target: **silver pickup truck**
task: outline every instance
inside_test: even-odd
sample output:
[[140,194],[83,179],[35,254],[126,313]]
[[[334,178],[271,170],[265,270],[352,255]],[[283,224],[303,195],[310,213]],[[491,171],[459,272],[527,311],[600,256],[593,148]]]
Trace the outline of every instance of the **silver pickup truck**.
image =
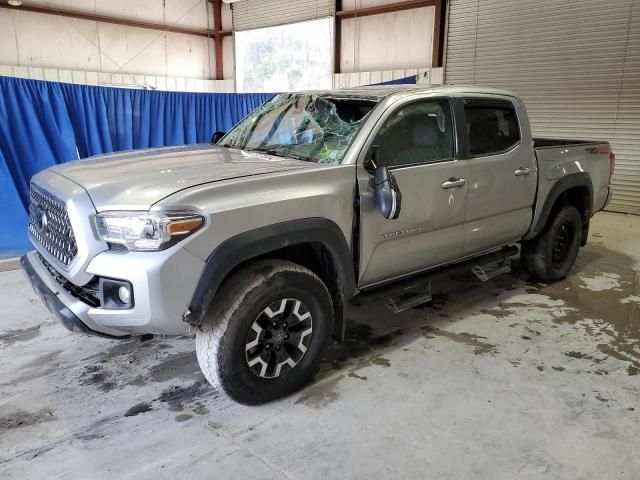
[[590,218],[607,204],[615,158],[608,143],[532,138],[524,105],[515,94],[479,87],[429,87],[411,86],[280,94],[261,106],[211,145],[173,147],[104,155],[49,168],[32,177],[29,234],[35,250],[22,257],[22,267],[41,298],[67,329],[112,337],[151,334],[174,335],[195,332],[198,361],[207,380],[236,401],[254,405],[288,394],[313,378],[330,338],[344,338],[346,303],[383,298],[395,312],[430,300],[430,283],[439,275],[470,268],[482,279],[508,269],[508,258],[520,250],[523,267],[534,279],[551,282],[566,277],[582,245],[586,243]]

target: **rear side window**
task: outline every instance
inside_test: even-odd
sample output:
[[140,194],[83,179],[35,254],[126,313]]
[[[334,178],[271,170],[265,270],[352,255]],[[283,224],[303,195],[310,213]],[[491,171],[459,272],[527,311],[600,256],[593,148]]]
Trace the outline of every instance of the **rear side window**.
[[470,145],[470,152],[472,156],[482,156],[496,154],[509,150],[520,141],[520,132],[516,113],[513,104],[507,101],[483,100],[465,100],[465,113]]

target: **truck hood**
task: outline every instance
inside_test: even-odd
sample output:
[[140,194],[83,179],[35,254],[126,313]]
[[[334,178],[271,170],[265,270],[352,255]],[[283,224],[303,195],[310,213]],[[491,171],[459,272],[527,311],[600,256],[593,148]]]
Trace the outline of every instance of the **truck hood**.
[[76,183],[87,191],[98,211],[122,209],[147,209],[153,204],[174,193],[194,186],[231,179],[308,168],[319,168],[316,163],[211,145],[188,145],[188,146],[156,148],[102,155],[58,165],[51,168],[52,171]]

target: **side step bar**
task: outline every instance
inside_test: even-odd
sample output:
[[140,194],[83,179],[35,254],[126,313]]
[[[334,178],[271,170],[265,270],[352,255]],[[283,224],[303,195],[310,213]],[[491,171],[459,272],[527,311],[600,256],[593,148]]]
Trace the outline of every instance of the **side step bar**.
[[432,282],[428,281],[418,286],[415,290],[405,292],[399,295],[389,297],[385,302],[385,306],[391,310],[395,315],[401,312],[418,306],[428,302],[432,300],[431,283]]
[[421,274],[410,278],[362,292],[350,301],[355,305],[364,305],[375,301],[386,300],[385,305],[396,313],[418,306],[431,300],[431,282],[436,280],[454,275],[471,271],[483,282],[502,274],[510,271],[509,258],[517,254],[519,250],[515,245],[485,255],[467,260],[445,267]]

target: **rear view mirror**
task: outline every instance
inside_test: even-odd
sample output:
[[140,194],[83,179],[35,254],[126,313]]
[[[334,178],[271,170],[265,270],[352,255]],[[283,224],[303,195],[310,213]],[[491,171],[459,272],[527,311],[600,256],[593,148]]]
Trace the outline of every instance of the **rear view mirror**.
[[226,132],[218,131],[217,131],[212,135],[210,144],[217,144],[220,139],[226,134]]
[[395,178],[386,166],[376,166],[374,174],[374,200],[377,210],[387,219],[397,219],[400,215],[402,195]]

